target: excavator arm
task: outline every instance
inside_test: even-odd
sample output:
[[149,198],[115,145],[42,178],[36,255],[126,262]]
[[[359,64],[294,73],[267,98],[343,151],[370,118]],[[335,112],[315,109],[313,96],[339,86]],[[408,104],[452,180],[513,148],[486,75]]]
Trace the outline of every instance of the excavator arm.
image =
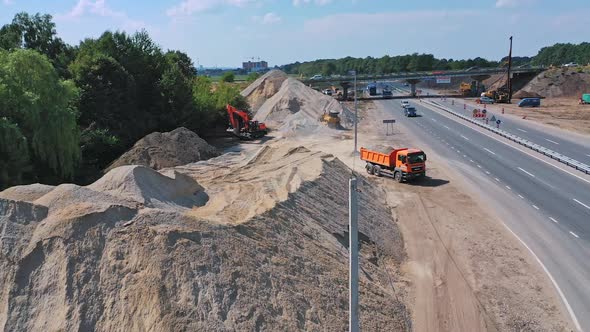
[[241,139],[254,139],[262,137],[267,134],[267,129],[265,124],[257,121],[253,121],[248,113],[244,111],[238,109],[228,104],[226,108],[228,113],[229,121],[229,127],[227,131],[232,133]]

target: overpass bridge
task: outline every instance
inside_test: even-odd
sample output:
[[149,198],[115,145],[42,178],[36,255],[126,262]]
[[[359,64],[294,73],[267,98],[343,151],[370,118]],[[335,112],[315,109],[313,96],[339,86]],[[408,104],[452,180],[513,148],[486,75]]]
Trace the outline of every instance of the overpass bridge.
[[[500,74],[506,74],[507,68],[477,68],[479,69],[467,70],[433,71],[425,72],[410,72],[386,74],[374,75],[356,75],[357,83],[365,83],[378,81],[397,80],[401,80],[410,84],[411,90],[411,94],[415,96],[416,90],[416,84],[424,80],[440,78],[441,77],[468,77],[476,81],[480,84],[484,80],[489,78],[493,75]],[[308,79],[301,80],[304,84],[312,86],[317,85],[324,85],[328,84],[342,86],[344,98],[347,98],[348,90],[356,77],[350,75],[348,76],[335,76],[312,80]],[[526,68],[514,68],[510,70],[513,75],[526,74],[537,74],[545,70],[545,67],[530,67]]]

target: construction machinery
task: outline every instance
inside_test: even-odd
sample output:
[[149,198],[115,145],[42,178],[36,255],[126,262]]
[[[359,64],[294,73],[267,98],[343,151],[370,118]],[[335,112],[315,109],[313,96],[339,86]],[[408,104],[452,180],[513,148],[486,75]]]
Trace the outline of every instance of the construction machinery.
[[229,126],[227,130],[239,138],[245,140],[257,139],[262,137],[267,134],[268,130],[265,124],[257,121],[253,120],[248,112],[238,109],[228,104],[226,107],[228,113],[229,121]]
[[337,111],[331,110],[329,111],[324,113],[320,119],[320,121],[326,123],[329,128],[340,128],[341,121],[339,116],[339,112]]
[[467,97],[472,97],[476,95],[477,93],[477,83],[476,81],[472,81],[471,83],[462,82],[460,86],[460,92],[462,96]]
[[583,94],[580,99],[580,104],[590,104],[590,94]]
[[422,150],[405,148],[395,149],[388,153],[384,153],[368,149],[361,147],[360,152],[360,159],[366,161],[366,172],[377,176],[388,175],[393,176],[394,179],[399,182],[420,178],[424,178],[426,174],[426,155]]
[[487,91],[482,95],[484,96],[494,100],[495,103],[509,103],[510,99],[510,96],[509,91],[507,85],[505,85],[497,89]]

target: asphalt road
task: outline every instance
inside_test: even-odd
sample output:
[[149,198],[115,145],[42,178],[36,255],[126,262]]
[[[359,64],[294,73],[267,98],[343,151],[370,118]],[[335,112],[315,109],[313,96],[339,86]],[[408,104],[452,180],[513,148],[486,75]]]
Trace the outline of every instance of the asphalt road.
[[[581,162],[590,165],[590,145],[587,141],[586,144],[562,137],[553,134],[534,127],[534,125],[525,124],[519,121],[507,117],[496,111],[488,111],[489,117],[494,116],[502,121],[500,128],[510,133],[557,152]],[[455,111],[463,114],[469,116],[473,114],[474,105],[467,105],[464,110],[464,100],[456,99],[454,106],[451,98],[442,101],[437,99],[437,102]],[[423,91],[427,91],[434,95],[438,93],[433,90],[423,89]],[[408,90],[399,83],[393,86]],[[484,105],[476,105],[477,108],[482,109]],[[499,104],[493,107],[501,107]]]
[[502,219],[526,244],[540,260],[555,281],[582,328],[586,331],[590,331],[590,184],[581,178],[569,174],[534,157],[535,152],[524,149],[526,153],[516,149],[505,143],[492,133],[480,131],[467,126],[465,122],[457,118],[451,118],[425,107],[417,99],[409,102],[417,108],[420,117],[412,118],[405,118],[399,100],[378,101],[399,123],[415,133],[440,155],[456,164],[458,168],[467,170],[465,174],[471,176],[474,183],[481,183],[483,193],[501,192],[493,196],[498,207],[507,218]]

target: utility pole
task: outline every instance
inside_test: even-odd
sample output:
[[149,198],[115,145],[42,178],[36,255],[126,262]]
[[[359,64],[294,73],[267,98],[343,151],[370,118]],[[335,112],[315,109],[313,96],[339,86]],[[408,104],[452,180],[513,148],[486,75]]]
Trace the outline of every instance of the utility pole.
[[512,64],[512,46],[513,38],[512,36],[509,38],[510,42],[510,47],[508,59],[508,81],[507,81],[509,93],[508,97],[508,101],[509,105],[511,102],[513,90],[512,92],[511,70]]
[[349,332],[359,332],[359,320],[358,311],[359,305],[358,280],[359,276],[358,271],[358,224],[357,179],[355,174],[353,173],[349,181]]

